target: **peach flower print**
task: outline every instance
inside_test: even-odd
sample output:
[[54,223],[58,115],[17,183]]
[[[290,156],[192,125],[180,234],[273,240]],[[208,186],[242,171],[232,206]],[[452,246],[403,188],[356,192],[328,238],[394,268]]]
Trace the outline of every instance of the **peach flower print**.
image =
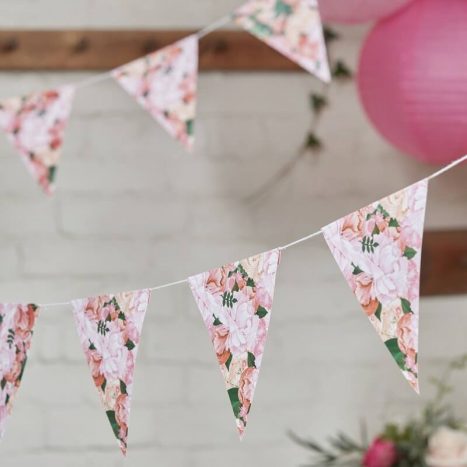
[[0,126],[6,133],[8,138],[20,154],[28,170],[47,194],[52,194],[54,190],[54,184],[58,161],[60,157],[65,129],[71,112],[75,92],[75,88],[69,84],[53,90],[32,94],[28,96],[11,98],[0,102]]
[[192,35],[173,44],[156,51],[146,56],[115,69],[112,74],[115,80],[145,109],[164,127],[166,131],[183,144],[188,150],[192,149],[194,142],[194,124],[196,109],[198,62],[198,39],[196,35]]
[[234,14],[236,23],[287,57],[301,66],[306,70],[326,82],[330,82],[330,73],[317,0],[249,0],[237,9]]
[[419,294],[421,254],[428,183],[424,180],[372,204],[323,228],[324,237],[338,265],[360,304],[411,386],[418,392],[418,342]]
[[30,348],[33,334],[33,330],[39,310],[37,306],[32,304],[27,305],[15,304],[0,304],[0,440],[5,432],[6,419],[10,415],[14,398],[20,386],[27,361],[27,355]]
[[128,423],[132,395],[134,368],[140,341],[144,319],[150,296],[149,289],[112,295],[107,295],[73,301],[73,311],[79,338],[88,363],[91,370],[92,377],[99,394],[115,436],[119,443],[122,453],[126,454],[127,447]]
[[280,256],[279,249],[268,252],[197,275],[189,278],[189,283],[214,347],[224,380],[234,414],[239,435],[243,436],[261,364],[270,321],[276,274]]

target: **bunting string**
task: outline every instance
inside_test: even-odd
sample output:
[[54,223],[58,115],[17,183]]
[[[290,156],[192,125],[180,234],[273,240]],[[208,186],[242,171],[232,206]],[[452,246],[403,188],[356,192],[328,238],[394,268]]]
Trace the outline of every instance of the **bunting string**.
[[[467,154],[456,160],[430,175],[420,180],[420,182],[425,180],[428,181],[432,180],[444,174],[467,160]],[[278,250],[282,251],[300,244],[323,234],[322,228],[319,230],[314,232],[280,247],[277,247]],[[183,284],[188,283],[188,279],[183,279],[177,281],[155,286],[148,289],[148,290],[153,291],[161,290]],[[37,305],[43,308],[48,308],[71,305],[72,301],[68,301],[64,302],[54,302]]]

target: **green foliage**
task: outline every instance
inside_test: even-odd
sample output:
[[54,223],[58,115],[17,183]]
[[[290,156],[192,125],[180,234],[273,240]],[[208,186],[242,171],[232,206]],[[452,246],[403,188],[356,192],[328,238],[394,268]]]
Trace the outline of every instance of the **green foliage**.
[[339,59],[335,62],[333,69],[332,67],[332,76],[337,79],[342,80],[347,80],[352,78],[353,74],[349,67],[345,64],[345,62]]
[[320,150],[323,146],[321,141],[316,135],[314,132],[310,131],[307,136],[306,138],[305,145],[306,148],[315,151]]
[[225,365],[228,371],[230,368],[230,367],[233,357],[231,353],[228,359],[225,364]]
[[14,343],[15,337],[15,333],[14,329],[8,329],[7,338],[7,343],[10,349],[11,349]]
[[312,93],[310,97],[310,105],[312,109],[315,114],[319,114],[328,104],[328,100],[327,99],[324,95],[316,93]]
[[292,14],[293,10],[290,4],[287,3],[282,0],[276,0],[275,7],[274,6],[276,17],[281,15],[288,16]]
[[381,319],[382,305],[380,301],[378,304],[377,310],[376,308],[375,314],[376,318],[381,321]]
[[133,350],[135,347],[136,346],[132,340],[128,339],[125,345],[129,351]]
[[115,436],[118,440],[120,437],[120,428],[116,420],[116,417],[115,412],[116,411],[110,410],[105,412],[108,418]]
[[359,266],[354,264],[355,263],[351,263],[352,267],[354,268],[352,274],[354,275],[358,275],[364,272]]
[[219,319],[218,317],[213,314],[214,322],[213,320],[213,325],[215,326],[219,326],[223,324]]
[[[451,392],[450,379],[454,371],[467,369],[467,355],[463,355],[450,363],[442,376],[431,381],[436,390],[435,396],[425,407],[419,416],[413,418],[402,424],[388,423],[375,438],[381,438],[394,443],[398,454],[397,462],[391,467],[426,467],[425,459],[428,441],[432,434],[441,427],[447,427],[458,430],[465,429],[465,425],[453,415],[452,410],[444,401],[445,397]],[[368,440],[362,439],[362,443],[357,443],[345,435],[339,434],[335,437],[330,438],[328,445],[324,446],[312,441],[304,440],[291,433],[291,438],[300,445],[312,452],[313,457],[308,467],[329,466],[350,466],[354,467],[361,466],[363,457],[369,446]],[[392,350],[396,349],[394,342],[387,344]]]
[[328,46],[333,42],[339,39],[340,37],[338,33],[327,25],[323,25],[323,33],[326,44]]
[[122,394],[128,394],[127,391],[127,387],[125,382],[121,380],[120,381],[120,390]]

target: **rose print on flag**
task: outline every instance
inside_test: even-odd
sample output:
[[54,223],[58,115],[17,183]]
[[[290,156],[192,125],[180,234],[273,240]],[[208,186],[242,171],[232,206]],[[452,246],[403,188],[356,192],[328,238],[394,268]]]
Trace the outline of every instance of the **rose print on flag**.
[[325,82],[330,82],[330,73],[317,0],[248,0],[245,4],[239,7],[234,14],[236,23],[266,43],[270,46]]
[[329,225],[323,229],[324,236],[338,265],[360,304],[406,378],[415,391],[419,393],[418,372],[418,338],[420,270],[428,181],[424,180],[357,211]]
[[241,439],[244,433],[262,361],[270,320],[275,284],[276,273],[280,256],[279,249],[268,252],[188,278],[190,286],[213,344],[224,379],[231,404],[236,420],[237,428]]
[[6,133],[9,139],[21,156],[31,174],[47,194],[52,194],[54,190],[54,184],[58,161],[61,155],[65,130],[72,108],[75,90],[70,84],[56,89],[33,94],[23,97],[10,98],[0,102],[0,126]]
[[74,315],[80,341],[92,373],[92,378],[99,393],[114,434],[118,441],[123,454],[126,455],[129,417],[130,413],[134,371],[144,320],[150,296],[149,289],[112,295],[106,295],[73,301]]
[[188,150],[192,149],[194,141],[194,125],[196,106],[198,66],[198,37],[193,35],[164,48],[116,69],[111,73],[117,82],[175,138],[181,142]]
[[38,312],[38,306],[31,304],[27,305],[13,304],[0,304],[0,438],[4,436],[6,420],[12,409],[12,403],[21,383],[32,339],[34,326]]

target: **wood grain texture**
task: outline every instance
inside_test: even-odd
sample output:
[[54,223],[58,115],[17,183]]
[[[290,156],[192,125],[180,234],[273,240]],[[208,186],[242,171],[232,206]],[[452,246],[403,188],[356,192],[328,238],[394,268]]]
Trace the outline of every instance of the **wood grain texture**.
[[467,230],[456,230],[452,231],[427,231],[424,238],[422,262],[422,276],[421,293],[425,296],[463,294],[467,294]]
[[[0,70],[109,70],[174,42],[194,32],[187,30],[31,30],[1,30],[0,35]],[[200,70],[207,71],[301,71],[299,67],[248,33],[241,31],[219,31],[211,33],[200,40]]]

